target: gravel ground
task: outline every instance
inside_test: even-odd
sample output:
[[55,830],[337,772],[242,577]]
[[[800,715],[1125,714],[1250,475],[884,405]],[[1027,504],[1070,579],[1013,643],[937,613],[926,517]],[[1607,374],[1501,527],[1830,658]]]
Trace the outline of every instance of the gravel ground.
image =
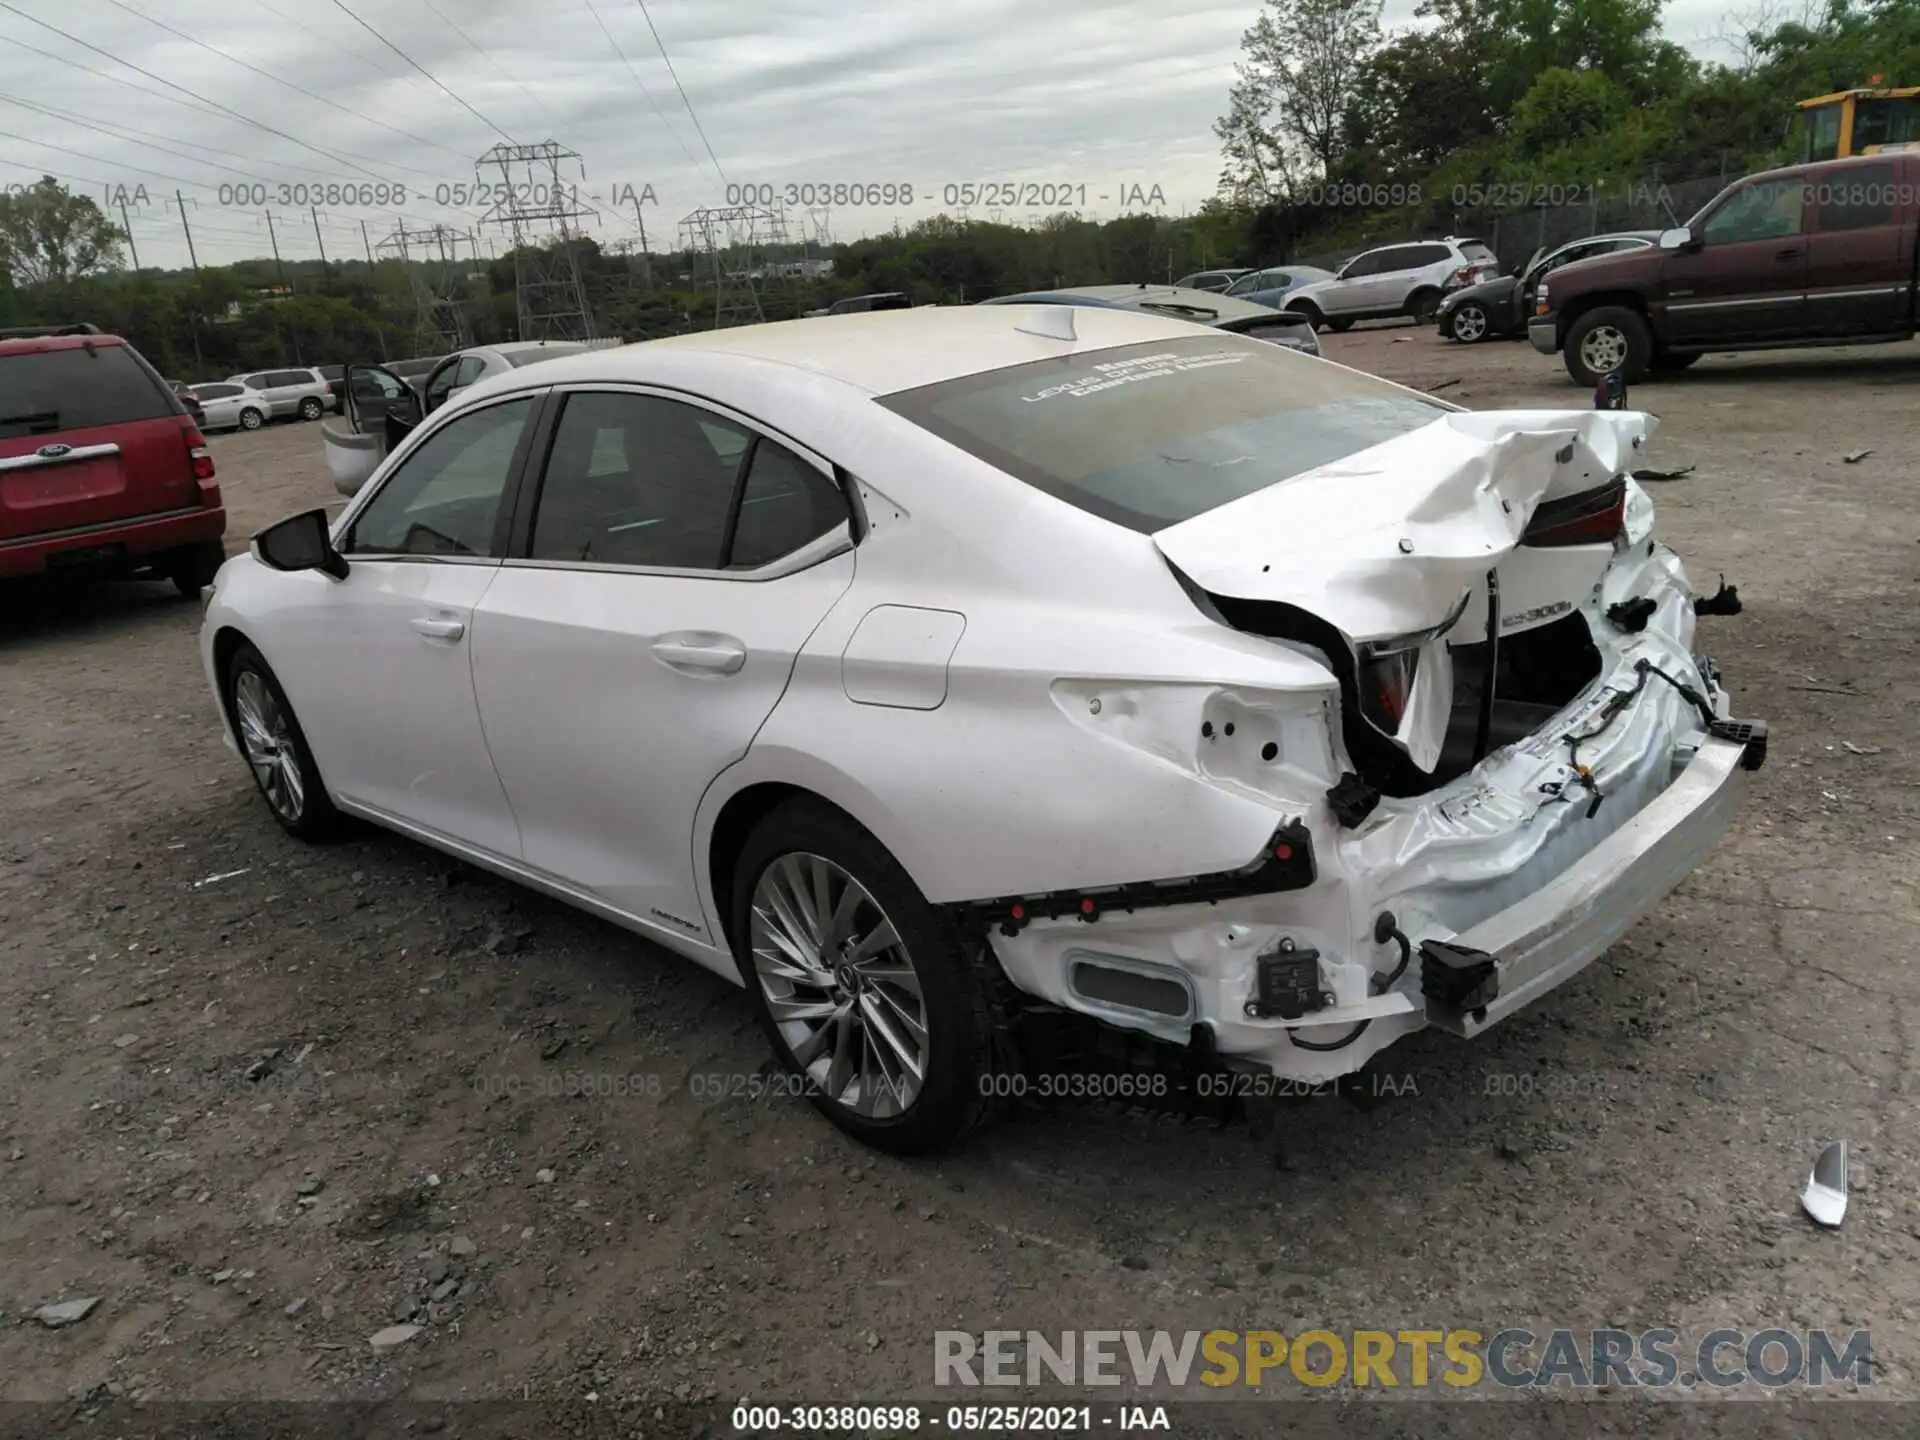
[[[1022,1110],[945,1160],[906,1164],[858,1150],[797,1101],[715,1097],[706,1078],[757,1074],[766,1055],[739,991],[604,924],[378,832],[316,850],[282,836],[221,741],[194,647],[200,610],[159,585],[6,596],[0,625],[0,1398],[13,1400],[547,1397],[664,1407],[735,1401],[955,1399],[931,1386],[936,1329],[1586,1327],[1872,1329],[1878,1397],[1920,1399],[1920,1159],[1915,1093],[1920,984],[1903,937],[1916,918],[1915,607],[1920,356],[1900,348],[1721,359],[1631,397],[1664,417],[1650,463],[1695,469],[1653,489],[1665,534],[1707,584],[1724,570],[1746,613],[1701,622],[1745,712],[1771,720],[1772,750],[1746,814],[1712,859],[1611,953],[1549,999],[1472,1044],[1424,1034],[1385,1057],[1399,1094],[1372,1108],[1315,1099],[1280,1109],[1270,1134],[1077,1107]],[[1558,367],[1520,342],[1465,348],[1389,327],[1326,337],[1331,356],[1479,407],[1587,404]],[[288,425],[212,441],[238,547],[262,523],[331,497],[315,426]],[[1856,1197],[1842,1231],[1815,1231],[1796,1202],[1818,1144],[1852,1141]],[[34,1319],[43,1304],[97,1296],[83,1321],[56,1331]]]

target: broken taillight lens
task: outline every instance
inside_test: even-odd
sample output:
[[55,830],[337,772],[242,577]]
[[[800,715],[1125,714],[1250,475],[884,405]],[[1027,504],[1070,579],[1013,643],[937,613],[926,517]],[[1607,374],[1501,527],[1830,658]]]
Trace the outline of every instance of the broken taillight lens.
[[1618,477],[1602,487],[1543,503],[1537,507],[1522,537],[1522,545],[1539,548],[1549,548],[1612,543],[1624,530],[1626,498],[1625,477]]
[[1360,675],[1363,710],[1372,721],[1389,735],[1397,733],[1411,696],[1419,655],[1416,648],[1363,660]]

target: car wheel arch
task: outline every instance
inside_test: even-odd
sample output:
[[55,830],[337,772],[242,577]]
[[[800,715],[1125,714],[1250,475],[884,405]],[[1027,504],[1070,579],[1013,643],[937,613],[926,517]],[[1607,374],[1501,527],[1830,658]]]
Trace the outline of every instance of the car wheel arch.
[[864,789],[849,777],[835,774],[839,782],[823,776],[815,783],[797,783],[792,779],[758,778],[747,781],[720,800],[710,791],[701,808],[714,807],[711,822],[696,825],[695,856],[701,872],[695,876],[699,892],[708,906],[719,948],[732,955],[730,931],[735,865],[749,835],[760,821],[786,802],[805,799],[830,807],[863,829],[892,856],[925,893],[926,882],[910,846],[895,831],[895,827],[877,821],[877,812],[884,809],[875,796],[863,804]]
[[1619,306],[1637,311],[1652,329],[1651,318],[1643,297],[1635,291],[1619,292],[1597,291],[1590,294],[1580,295],[1561,308],[1557,316],[1557,339],[1563,344],[1572,325],[1582,316],[1594,309],[1607,306]]

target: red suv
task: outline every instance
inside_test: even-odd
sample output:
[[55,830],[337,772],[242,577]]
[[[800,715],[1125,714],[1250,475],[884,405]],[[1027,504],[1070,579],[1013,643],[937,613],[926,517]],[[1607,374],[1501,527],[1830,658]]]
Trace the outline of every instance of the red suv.
[[55,329],[0,330],[0,579],[73,572],[125,577],[144,574],[170,579],[190,598],[211,582],[224,560],[226,517],[209,450],[201,433],[159,373],[127,341],[82,324]]

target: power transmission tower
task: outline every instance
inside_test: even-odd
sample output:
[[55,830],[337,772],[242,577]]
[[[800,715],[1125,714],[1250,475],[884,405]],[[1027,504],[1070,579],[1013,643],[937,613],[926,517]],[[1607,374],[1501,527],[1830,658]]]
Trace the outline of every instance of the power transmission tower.
[[783,260],[790,245],[783,211],[761,206],[742,205],[700,208],[688,214],[679,224],[680,248],[692,254],[697,285],[704,280],[712,285],[715,297],[714,328],[765,320],[759,285],[775,267],[771,259],[776,252]]
[[499,199],[483,217],[483,223],[507,229],[514,263],[519,337],[523,340],[589,340],[595,338],[594,320],[579,269],[576,243],[585,232],[575,223],[598,213],[580,202],[578,186],[562,178],[563,162],[571,163],[584,176],[580,154],[551,140],[529,145],[496,145],[476,161],[476,170],[496,169],[500,177]]
[[[457,246],[462,233],[444,225],[410,229],[403,222],[375,248],[381,255],[399,257],[408,275],[416,303],[415,330],[416,354],[425,355],[445,354],[465,347],[471,342],[465,314],[456,297],[458,290]],[[432,261],[436,254],[440,262],[438,280],[434,276]]]

